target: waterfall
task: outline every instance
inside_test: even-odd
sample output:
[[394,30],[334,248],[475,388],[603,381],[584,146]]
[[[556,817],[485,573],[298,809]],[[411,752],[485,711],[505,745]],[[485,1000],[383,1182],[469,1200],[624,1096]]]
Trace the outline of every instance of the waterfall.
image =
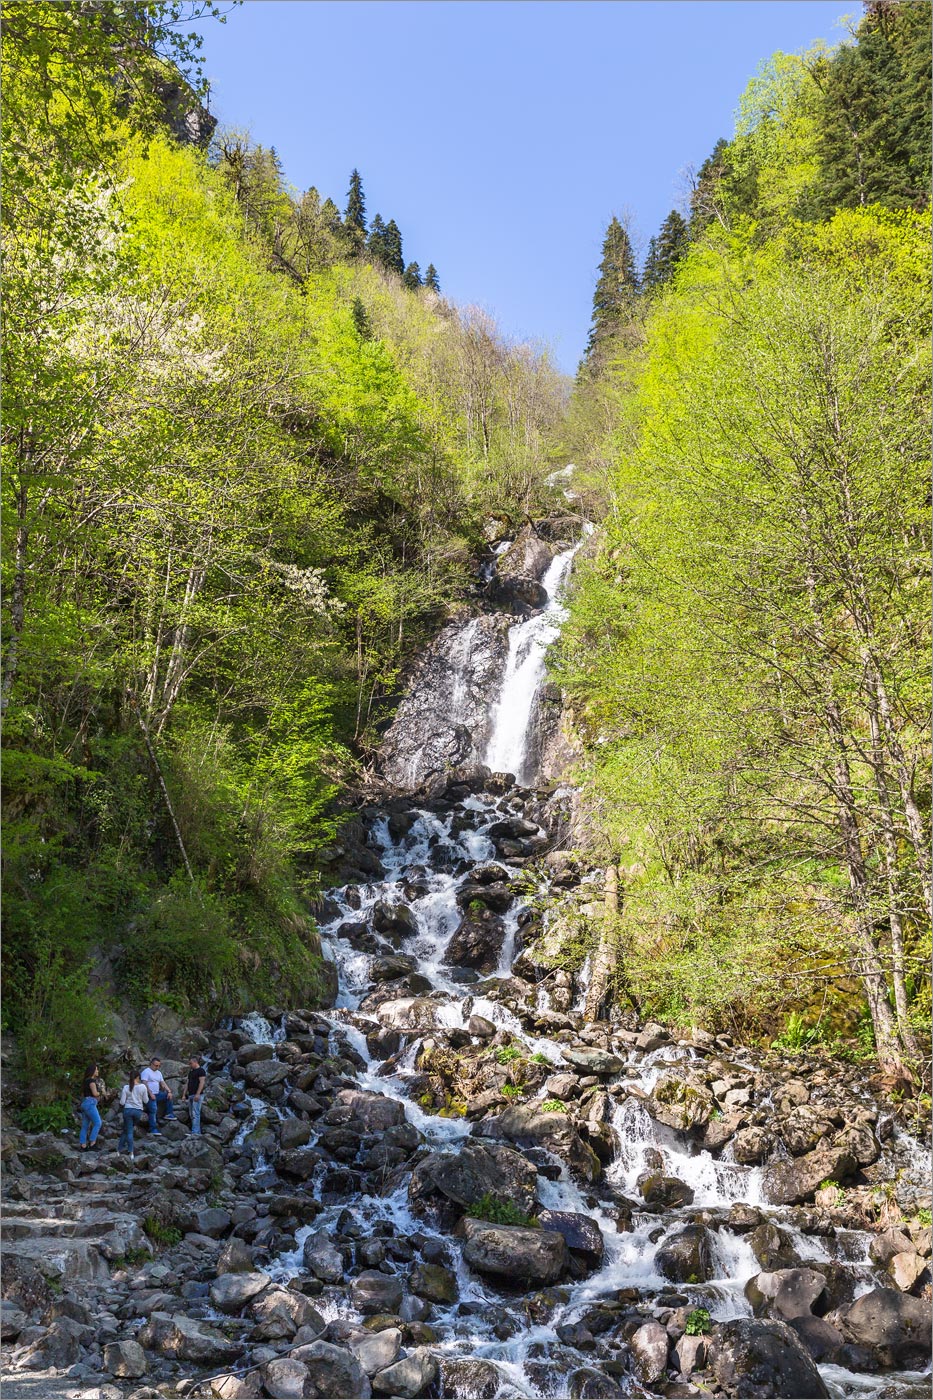
[[511,772],[519,785],[533,778],[533,764],[529,753],[536,699],[543,683],[547,648],[557,639],[567,614],[561,602],[562,590],[578,548],[578,544],[554,557],[541,582],[549,598],[543,610],[530,618],[513,624],[509,630],[507,659],[484,761],[494,772]]

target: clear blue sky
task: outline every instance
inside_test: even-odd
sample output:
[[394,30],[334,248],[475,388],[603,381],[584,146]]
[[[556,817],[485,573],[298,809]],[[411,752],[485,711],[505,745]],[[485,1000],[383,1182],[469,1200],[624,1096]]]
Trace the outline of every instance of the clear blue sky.
[[221,25],[204,25],[206,73],[213,85],[212,109],[224,124],[249,128],[256,141],[276,147],[290,182],[303,190],[313,184],[344,208],[349,173],[355,165],[362,174],[368,214],[395,218],[403,234],[405,259],[436,263],[445,295],[489,308],[509,335],[548,341],[562,367],[573,372],[585,342],[603,231],[612,214],[629,212],[644,243],[683,196],[685,167],[699,165],[721,135],[730,136],[738,98],[760,61],[777,49],[794,52],[820,37],[832,43],[844,35],[836,21],[862,11],[853,0],[394,0],[248,0]]

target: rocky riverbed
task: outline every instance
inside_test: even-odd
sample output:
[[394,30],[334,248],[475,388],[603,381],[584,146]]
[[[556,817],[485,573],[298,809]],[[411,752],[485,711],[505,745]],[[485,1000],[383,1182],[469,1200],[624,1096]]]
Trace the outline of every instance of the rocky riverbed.
[[[389,746],[410,791],[362,809],[332,853],[334,887],[319,917],[335,995],[331,1009],[268,1007],[209,1028],[165,1018],[150,1044],[177,1085],[191,1050],[206,1053],[209,1081],[201,1138],[190,1136],[183,1115],[156,1139],[141,1131],[135,1163],[114,1152],[119,1126],[112,1108],[96,1154],[77,1153],[75,1134],[4,1133],[3,1372],[11,1394],[83,1397],[456,1397],[460,1400],[617,1396],[910,1397],[928,1394],[931,1273],[929,1158],[906,1115],[861,1068],[806,1055],[756,1051],[698,1030],[679,1037],[631,1015],[585,1024],[586,965],[552,958],[564,908],[582,912],[599,894],[599,873],[582,868],[570,848],[575,795],[555,784],[521,786],[477,762],[450,770],[450,745],[421,732]],[[468,619],[484,655],[450,649],[464,687],[456,705],[475,705],[473,678],[490,667],[487,631]],[[541,595],[499,584],[497,596],[519,597],[512,628],[534,620]],[[542,669],[529,668],[528,744],[540,729]],[[562,542],[540,550],[532,540],[519,563],[545,578]],[[460,714],[414,703],[426,725],[460,724]],[[544,628],[522,634],[537,647]]]

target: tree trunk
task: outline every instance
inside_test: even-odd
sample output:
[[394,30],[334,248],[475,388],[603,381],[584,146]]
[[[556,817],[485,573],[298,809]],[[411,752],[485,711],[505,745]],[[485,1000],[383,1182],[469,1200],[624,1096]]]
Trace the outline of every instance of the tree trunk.
[[174,832],[181,856],[190,882],[195,887],[195,879],[163,774],[152,743],[149,731],[141,710],[135,699],[131,702],[136,713],[146,746]]
[[607,1006],[609,979],[616,960],[618,937],[619,905],[619,876],[618,867],[613,856],[606,868],[604,890],[604,911],[599,940],[593,954],[590,976],[585,998],[584,1019],[588,1022],[604,1019]]

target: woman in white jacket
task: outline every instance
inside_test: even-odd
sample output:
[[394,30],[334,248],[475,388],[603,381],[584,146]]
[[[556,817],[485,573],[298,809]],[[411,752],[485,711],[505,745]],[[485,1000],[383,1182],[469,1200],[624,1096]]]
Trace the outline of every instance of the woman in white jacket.
[[141,1120],[148,1106],[149,1090],[141,1081],[139,1073],[134,1069],[129,1072],[128,1082],[121,1090],[120,1101],[123,1114],[123,1129],[118,1146],[118,1151],[127,1151],[131,1159],[135,1159],[134,1144],[134,1129]]

